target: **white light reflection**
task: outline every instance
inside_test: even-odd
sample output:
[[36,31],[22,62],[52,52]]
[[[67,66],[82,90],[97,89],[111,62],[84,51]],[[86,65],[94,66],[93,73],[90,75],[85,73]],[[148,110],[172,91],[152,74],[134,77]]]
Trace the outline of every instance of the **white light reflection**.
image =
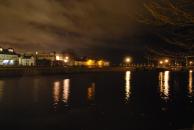
[[193,71],[191,69],[189,72],[189,79],[188,92],[190,97],[192,97],[193,93]]
[[54,82],[53,92],[54,104],[54,105],[58,104],[58,103],[60,99],[60,83],[61,82],[58,81]]
[[165,100],[166,102],[169,98],[169,86],[170,88],[169,84],[170,76],[170,71],[166,71],[164,72],[160,72],[159,75],[159,79],[160,85],[159,83],[160,88],[161,98]]
[[125,75],[125,82],[126,80],[125,87],[125,97],[126,103],[128,101],[131,95],[131,71],[127,71]]
[[64,103],[68,103],[69,97],[69,95],[70,91],[69,93],[70,89],[70,79],[65,79],[63,82],[63,94],[62,98],[63,96],[62,100]]

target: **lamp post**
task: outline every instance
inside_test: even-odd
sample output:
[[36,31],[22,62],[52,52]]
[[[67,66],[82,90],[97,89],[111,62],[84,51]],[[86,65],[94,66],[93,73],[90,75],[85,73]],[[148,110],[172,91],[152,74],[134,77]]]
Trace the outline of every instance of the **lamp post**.
[[36,66],[38,66],[38,54],[39,54],[37,50],[35,53],[36,57],[35,58]]
[[170,65],[170,60],[166,58],[167,59],[159,60],[159,66],[162,67],[160,66],[164,67],[168,67],[166,66]]
[[130,66],[128,65],[132,62],[132,58],[130,57],[125,57],[124,61],[127,66]]

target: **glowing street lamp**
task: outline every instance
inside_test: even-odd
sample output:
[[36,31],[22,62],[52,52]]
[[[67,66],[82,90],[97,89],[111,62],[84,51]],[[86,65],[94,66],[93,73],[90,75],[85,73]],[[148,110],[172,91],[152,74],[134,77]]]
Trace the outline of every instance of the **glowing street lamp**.
[[64,62],[67,63],[68,63],[68,60],[65,59]]
[[69,57],[67,56],[66,55],[65,60],[69,60]]
[[93,66],[95,63],[95,61],[91,59],[90,59],[86,61],[86,65],[89,66]]
[[126,57],[125,59],[125,63],[129,64],[129,62],[130,64],[132,60],[131,57]]
[[193,61],[190,61],[189,64],[192,65],[193,63]]
[[97,62],[98,66],[103,66],[104,62],[103,60],[100,60]]
[[67,56],[64,58],[64,62],[67,63],[68,63],[70,58]]
[[161,59],[161,61],[159,61],[160,65],[162,65],[164,63]]
[[58,61],[60,60],[60,56],[57,55],[56,58],[57,62]]
[[169,63],[169,59],[165,59],[165,63]]

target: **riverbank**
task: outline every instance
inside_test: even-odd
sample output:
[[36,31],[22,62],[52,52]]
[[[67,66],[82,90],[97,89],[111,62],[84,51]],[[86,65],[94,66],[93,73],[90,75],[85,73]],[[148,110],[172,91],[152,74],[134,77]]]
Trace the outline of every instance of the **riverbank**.
[[61,75],[65,74],[80,73],[97,72],[122,72],[129,70],[133,70],[133,68],[119,67],[113,67],[95,68],[77,67],[1,67],[0,70],[0,77],[20,76],[28,76],[45,75]]
[[100,72],[122,72],[129,71],[142,70],[147,71],[151,70],[162,71],[168,70],[175,71],[188,71],[188,69],[180,69],[182,70],[159,68],[143,68],[125,67],[110,67],[96,68],[78,67],[0,67],[0,77],[23,76],[28,76],[45,75],[61,75],[65,74],[80,73]]

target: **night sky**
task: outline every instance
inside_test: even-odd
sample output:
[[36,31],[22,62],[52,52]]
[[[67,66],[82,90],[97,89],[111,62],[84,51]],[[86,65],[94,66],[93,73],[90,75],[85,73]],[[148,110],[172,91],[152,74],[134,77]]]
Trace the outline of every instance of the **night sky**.
[[156,27],[145,25],[137,22],[137,14],[142,8],[143,1],[131,0],[0,0],[0,46],[5,48],[10,47],[14,48],[19,51],[57,51],[70,50],[83,55],[90,55],[95,56],[100,55],[109,57],[112,56],[117,57],[129,54],[133,55],[142,54],[146,51],[147,46],[151,47],[154,46],[158,47],[161,42],[154,34],[157,34]]

